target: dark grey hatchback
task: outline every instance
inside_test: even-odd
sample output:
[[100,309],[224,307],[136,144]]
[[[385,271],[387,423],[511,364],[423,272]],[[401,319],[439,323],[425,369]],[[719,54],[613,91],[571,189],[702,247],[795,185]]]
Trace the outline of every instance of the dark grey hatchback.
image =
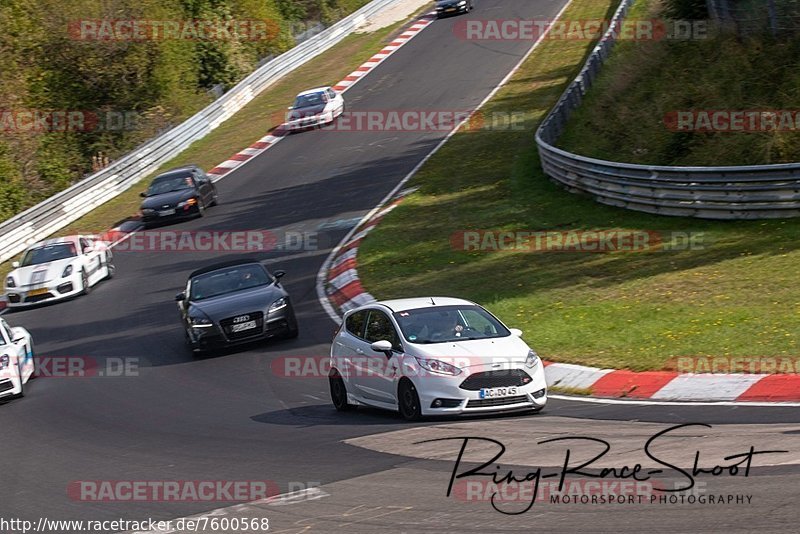
[[181,316],[187,344],[195,353],[253,341],[275,337],[293,338],[298,336],[298,325],[289,295],[279,281],[286,273],[280,270],[270,273],[264,265],[253,259],[240,259],[206,266],[191,273],[185,291],[175,296]]

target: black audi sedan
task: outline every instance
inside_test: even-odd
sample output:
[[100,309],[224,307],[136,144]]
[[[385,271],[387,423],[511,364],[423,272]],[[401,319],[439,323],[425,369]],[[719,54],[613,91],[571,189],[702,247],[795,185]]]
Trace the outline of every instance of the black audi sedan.
[[185,291],[175,296],[184,327],[186,344],[195,352],[203,352],[238,344],[275,337],[293,338],[298,336],[298,325],[289,295],[279,281],[286,273],[280,269],[270,273],[264,265],[253,259],[240,259],[206,266],[191,273]]
[[154,178],[147,190],[140,194],[144,199],[141,204],[142,223],[147,227],[159,223],[180,219],[197,217],[203,215],[206,207],[217,205],[218,197],[216,187],[201,168],[191,165],[170,170]]
[[436,14],[438,19],[449,15],[453,15],[461,13],[467,13],[473,9],[474,9],[474,0],[436,0]]

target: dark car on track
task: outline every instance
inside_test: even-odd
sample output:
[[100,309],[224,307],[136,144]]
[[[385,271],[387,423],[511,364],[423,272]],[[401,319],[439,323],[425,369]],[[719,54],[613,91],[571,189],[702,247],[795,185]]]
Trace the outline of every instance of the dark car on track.
[[453,15],[461,13],[467,13],[473,9],[474,9],[474,0],[436,0],[436,14],[438,19],[449,15]]
[[147,190],[140,194],[144,199],[141,205],[142,221],[146,227],[158,223],[202,216],[206,207],[217,205],[218,196],[216,187],[201,168],[191,165],[170,170],[154,178]]
[[286,272],[279,270],[270,273],[264,265],[253,259],[240,259],[206,266],[191,273],[185,291],[175,296],[184,327],[186,344],[194,351],[199,352],[274,337],[295,338],[298,334],[298,325],[289,295],[279,282]]

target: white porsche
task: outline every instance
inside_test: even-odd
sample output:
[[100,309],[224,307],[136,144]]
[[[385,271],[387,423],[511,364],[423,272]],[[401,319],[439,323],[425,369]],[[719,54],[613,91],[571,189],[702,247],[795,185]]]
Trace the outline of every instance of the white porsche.
[[10,308],[22,307],[49,301],[54,301],[90,292],[91,288],[101,280],[112,277],[114,273],[113,256],[107,243],[92,236],[76,235],[45,240],[31,246],[24,252],[20,261],[12,263],[13,270],[7,276],[5,282],[5,294]]
[[330,87],[320,87],[299,93],[287,114],[285,126],[290,131],[319,126],[331,123],[344,112],[345,104],[342,95]]
[[360,404],[397,411],[409,421],[426,415],[469,414],[516,410],[539,412],[547,403],[547,387],[540,357],[521,339],[522,331],[508,328],[484,308],[467,300],[443,297],[428,297],[391,300],[370,303],[347,312],[331,346],[329,383],[332,401],[337,410],[343,411]]
[[25,384],[34,376],[35,366],[33,356],[33,344],[31,334],[23,327],[10,327],[3,318],[0,318],[0,399],[11,397],[20,397],[24,395]]

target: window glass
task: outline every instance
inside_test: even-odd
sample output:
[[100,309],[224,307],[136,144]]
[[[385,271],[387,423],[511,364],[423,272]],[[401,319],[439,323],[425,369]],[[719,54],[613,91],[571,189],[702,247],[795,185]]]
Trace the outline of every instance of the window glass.
[[365,338],[368,342],[372,343],[376,341],[385,340],[390,341],[395,350],[402,351],[402,349],[399,338],[388,316],[382,312],[377,310],[371,310],[367,325]]
[[348,332],[357,337],[363,338],[365,320],[368,312],[366,309],[352,314],[348,318],[346,322],[346,328]]

